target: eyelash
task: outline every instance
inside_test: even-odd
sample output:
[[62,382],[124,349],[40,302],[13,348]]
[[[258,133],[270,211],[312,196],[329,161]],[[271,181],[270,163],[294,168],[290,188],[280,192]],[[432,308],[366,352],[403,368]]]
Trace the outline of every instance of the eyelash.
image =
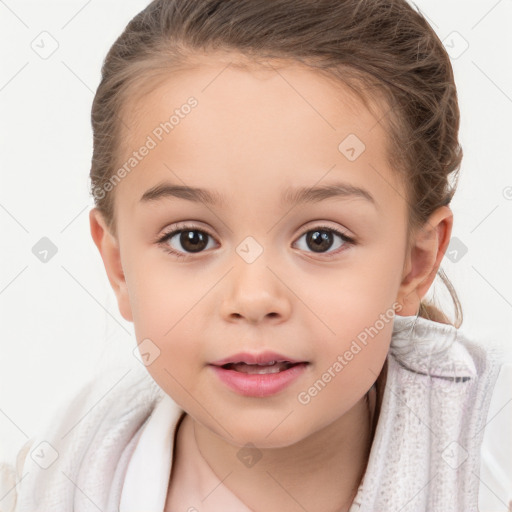
[[[197,231],[205,234],[214,239],[215,237],[208,232],[208,231],[193,225],[184,224],[179,226],[179,229],[174,229],[163,234],[156,242],[161,245],[166,252],[181,259],[187,259],[195,254],[199,254],[205,251],[201,251],[198,253],[185,253],[176,251],[170,248],[167,242],[176,235],[184,231]],[[343,247],[347,246],[356,245],[357,241],[335,228],[326,226],[319,225],[302,232],[298,239],[302,238],[306,234],[312,231],[324,231],[331,232],[337,235],[342,239],[344,243]],[[330,253],[316,253],[327,259],[333,257],[343,250],[345,250],[342,248]]]

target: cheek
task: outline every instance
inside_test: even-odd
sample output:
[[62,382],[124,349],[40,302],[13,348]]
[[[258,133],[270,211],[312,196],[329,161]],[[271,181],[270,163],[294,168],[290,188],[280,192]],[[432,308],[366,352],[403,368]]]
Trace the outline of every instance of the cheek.
[[134,329],[137,343],[145,342],[158,355],[147,369],[156,381],[170,394],[179,398],[182,383],[192,393],[194,386],[190,376],[198,371],[204,363],[199,344],[193,341],[195,336],[192,330],[191,320],[195,312],[194,308],[202,294],[188,292],[185,286],[174,287],[172,280],[159,278],[158,269],[153,268],[151,272],[140,272],[131,283],[130,294],[130,299],[132,306]]
[[370,325],[357,330],[347,331],[346,336],[339,337],[336,343],[324,344],[322,350],[324,357],[320,358],[313,369],[311,379],[301,391],[297,398],[298,403],[311,412],[313,408],[330,412],[329,418],[333,419],[343,411],[347,411],[359,401],[371,387],[379,375],[388,353],[392,330],[392,319],[375,321]]
[[[148,302],[138,309],[136,319],[134,316],[134,326],[137,339],[139,343],[143,340],[157,356],[145,368],[156,382],[178,405],[187,410],[191,407],[191,397],[201,396],[201,382],[197,378],[205,364],[204,357],[200,344],[194,336],[187,321],[183,316],[189,308],[184,308],[182,304],[168,304],[167,308],[154,307]],[[148,345],[147,339],[152,340]]]
[[[339,269],[333,267],[327,271],[303,278],[295,281],[294,292],[305,301],[308,309],[304,318],[309,324],[309,329],[328,341],[332,339],[335,343],[326,351],[331,352],[342,349],[348,343],[360,335],[364,339],[364,330],[371,327],[378,321],[378,329],[385,337],[387,324],[394,316],[402,269],[398,251],[384,248],[380,251],[366,249],[357,253]],[[385,325],[378,320],[384,317]]]
[[143,339],[149,338],[157,345],[169,366],[176,366],[176,361],[195,358],[197,364],[201,363],[198,344],[192,341],[195,337],[193,330],[194,307],[199,302],[195,295],[188,296],[177,290],[170,290],[166,282],[153,282],[149,280],[135,291],[136,297],[133,315],[136,337],[139,343]]
[[195,290],[193,284],[184,278],[182,273],[176,272],[170,273],[170,264],[164,265],[159,261],[146,261],[141,254],[141,258],[134,258],[128,268],[127,278],[129,295],[133,313],[133,320],[138,339],[142,337],[151,337],[162,338],[171,334],[180,325],[180,320],[184,318],[201,296],[200,290]]
[[338,314],[343,316],[343,320],[352,319],[351,324],[364,325],[374,321],[380,314],[385,312],[395,301],[400,285],[403,268],[403,254],[400,242],[393,243],[389,241],[380,240],[355,252],[345,267],[329,275],[325,283],[329,290],[329,296],[334,298],[333,303],[338,305]]

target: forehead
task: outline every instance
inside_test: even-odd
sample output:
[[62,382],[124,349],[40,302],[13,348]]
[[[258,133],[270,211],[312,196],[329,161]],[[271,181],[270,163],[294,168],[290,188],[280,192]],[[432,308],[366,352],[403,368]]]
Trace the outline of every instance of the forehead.
[[[238,111],[241,116],[256,111],[258,99],[271,94],[283,102],[270,118],[275,122],[285,109],[295,107],[299,114],[304,108],[315,114],[332,130],[337,130],[335,125],[341,118],[333,119],[338,113],[344,119],[349,111],[353,116],[347,120],[354,124],[355,117],[365,117],[373,129],[389,111],[389,107],[382,93],[376,87],[361,94],[363,84],[354,83],[354,90],[328,71],[285,59],[265,59],[249,58],[236,52],[219,51],[204,53],[194,53],[187,57],[186,63],[177,64],[171,68],[155,63],[154,70],[140,73],[143,78],[134,81],[123,98],[121,117],[125,122],[120,125],[125,128],[121,139],[129,150],[135,145],[138,131],[151,128],[144,121],[148,118],[149,110],[157,110],[160,116],[165,116],[194,94],[203,107],[212,109],[212,103],[233,104],[239,97],[243,103]],[[353,74],[346,70],[341,73],[343,80],[354,82]]]
[[[396,176],[390,172],[388,161],[389,140],[381,119],[386,107],[380,98],[369,98],[370,111],[351,88],[303,65],[273,59],[264,65],[235,59],[231,54],[214,56],[197,56],[183,68],[156,76],[126,102],[123,117],[126,125],[121,144],[121,164],[150,137],[156,145],[131,174],[129,180],[136,183],[141,194],[158,179],[170,178],[169,167],[186,176],[187,180],[212,188],[219,188],[219,184],[238,181],[243,188],[244,176],[259,174],[264,179],[271,171],[273,184],[282,185],[294,180],[308,184],[307,168],[314,171],[309,180],[310,185],[334,166],[336,173],[344,173],[357,181],[371,175],[374,182],[380,178],[394,183]],[[189,108],[190,98],[194,98],[196,106]]]

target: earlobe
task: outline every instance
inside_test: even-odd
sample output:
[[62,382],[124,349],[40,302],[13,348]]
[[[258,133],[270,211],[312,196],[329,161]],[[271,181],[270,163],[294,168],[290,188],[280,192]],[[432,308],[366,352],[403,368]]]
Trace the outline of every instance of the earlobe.
[[424,225],[414,236],[405,261],[403,278],[398,295],[397,300],[403,307],[400,313],[404,316],[416,315],[422,298],[426,295],[434,280],[449,243],[453,224],[453,214],[449,206],[442,206],[435,210]]
[[133,319],[125,277],[121,262],[119,242],[111,233],[108,228],[103,216],[97,208],[93,208],[89,214],[91,236],[100,253],[109,281],[115,293],[121,315],[128,321],[133,321]]

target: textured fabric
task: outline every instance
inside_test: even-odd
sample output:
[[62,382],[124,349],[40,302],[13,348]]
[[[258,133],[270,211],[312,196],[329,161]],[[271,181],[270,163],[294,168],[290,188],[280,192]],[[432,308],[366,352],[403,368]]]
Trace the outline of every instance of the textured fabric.
[[366,474],[361,511],[402,511],[477,512],[481,445],[492,391],[498,374],[502,352],[498,346],[484,348],[468,339],[452,326],[435,323],[416,317],[396,317],[390,353],[388,377],[381,412]]
[[488,421],[484,434],[481,451],[482,459],[480,478],[485,485],[480,486],[479,499],[479,507],[482,512],[512,512],[512,360],[510,359],[501,365],[499,376],[496,382],[488,414]]
[[[395,316],[392,341],[388,359],[387,379],[381,410],[366,472],[351,512],[477,512],[479,486],[480,450],[491,395],[499,369],[501,353],[497,346],[483,347],[469,340],[458,329],[421,318]],[[42,435],[30,440],[21,451],[15,468],[2,467],[0,473],[0,512],[70,512],[118,512],[128,469],[146,428],[152,424],[153,413],[165,395],[141,364],[131,369],[117,382],[109,375],[90,383],[54,418]],[[168,430],[163,439],[168,456],[160,461],[162,471],[154,475],[161,497],[154,508],[144,508],[144,512],[161,512],[172,459],[172,443],[182,410],[171,401]],[[158,443],[150,449],[158,453]],[[138,492],[145,493],[141,485]]]

